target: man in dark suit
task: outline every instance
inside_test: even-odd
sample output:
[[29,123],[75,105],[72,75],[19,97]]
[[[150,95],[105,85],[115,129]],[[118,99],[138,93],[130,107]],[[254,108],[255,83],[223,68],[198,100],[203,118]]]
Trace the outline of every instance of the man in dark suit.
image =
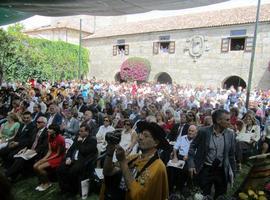
[[60,113],[58,112],[58,108],[56,104],[51,104],[49,107],[49,114],[47,118],[48,118],[47,128],[52,124],[56,124],[60,126],[61,126],[62,122],[62,117]]
[[213,126],[201,128],[198,132],[197,137],[193,141],[190,146],[188,157],[188,163],[189,171],[192,178],[197,173],[198,182],[203,192],[203,195],[210,195],[212,186],[213,184],[215,188],[215,198],[226,193],[227,189],[227,184],[233,180],[235,169],[236,164],[235,159],[235,133],[231,130],[227,128],[230,127],[230,116],[228,111],[220,109],[213,112],[212,117],[213,122]]
[[32,117],[32,121],[36,124],[36,120],[37,121],[39,117],[43,115],[41,111],[41,105],[39,104],[34,104],[33,109]]
[[25,113],[24,111],[22,118],[23,122],[20,127],[17,133],[14,138],[10,141],[8,142],[8,146],[0,150],[0,156],[3,160],[4,161],[4,165],[8,168],[12,163],[14,160],[14,155],[16,154],[22,149],[30,146],[34,128],[35,128],[35,124],[32,121],[32,119],[31,112],[27,111]]
[[80,186],[80,181],[84,178],[88,171],[90,172],[94,170],[92,163],[96,158],[97,154],[97,141],[95,137],[89,134],[90,130],[88,126],[81,126],[79,132],[79,136],[74,139],[74,143],[72,145],[69,149],[66,155],[66,158],[58,170],[59,181],[59,185],[62,192],[67,193],[72,196],[74,196],[78,193]]
[[45,156],[48,150],[48,137],[46,125],[48,120],[44,117],[39,117],[37,120],[37,126],[33,132],[33,135],[30,148],[26,148],[26,147],[19,152],[17,153],[22,155],[28,151],[31,150],[36,153],[36,155],[28,160],[21,157],[17,157],[14,161],[10,168],[9,167],[5,175],[10,178],[8,179],[15,180],[18,175],[24,170],[27,168],[32,169],[32,167],[37,160],[39,160]]
[[78,112],[85,113],[86,110],[88,110],[88,108],[86,104],[84,102],[84,98],[82,96],[78,96],[76,100],[76,107],[78,111]]

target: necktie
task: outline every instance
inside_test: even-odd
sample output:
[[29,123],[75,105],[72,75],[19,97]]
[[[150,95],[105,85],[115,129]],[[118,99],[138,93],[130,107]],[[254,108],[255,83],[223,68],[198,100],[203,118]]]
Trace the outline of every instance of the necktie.
[[31,148],[33,151],[36,147],[38,142],[38,140],[41,134],[41,130],[40,129],[36,135],[35,140]]

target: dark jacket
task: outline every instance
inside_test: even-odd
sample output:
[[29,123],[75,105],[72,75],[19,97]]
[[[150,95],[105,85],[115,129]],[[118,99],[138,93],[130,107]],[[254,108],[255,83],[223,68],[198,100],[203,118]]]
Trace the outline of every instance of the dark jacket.
[[[48,139],[47,128],[44,128],[44,129],[38,139],[37,145],[35,149],[36,153],[37,151],[37,156],[40,158],[44,157],[48,151]],[[31,148],[33,144],[34,144],[36,136],[39,130],[36,128],[34,131],[34,133],[32,139]]]
[[[199,173],[205,163],[208,154],[211,135],[212,133],[213,135],[213,126],[207,126],[209,127],[200,128],[196,137],[191,144],[190,147],[188,155],[188,167],[191,168],[196,168],[197,173]],[[224,132],[224,155],[223,164],[225,175],[226,180],[229,181],[231,177],[232,173],[234,173],[236,168],[235,155],[235,133],[232,131],[228,129],[227,128]]]
[[[53,119],[52,124],[56,124],[60,126],[62,123],[62,115],[58,113],[56,113]],[[50,117],[50,113],[47,118],[49,121]]]
[[74,142],[72,145],[69,149],[66,155],[67,158],[71,158],[72,161],[73,159],[74,161],[76,152],[78,149],[78,161],[85,162],[87,162],[96,158],[97,156],[97,141],[95,137],[88,135],[90,136],[86,137],[84,141],[78,141],[78,137],[77,136],[74,140]]
[[42,112],[38,112],[36,113],[32,113],[32,119],[34,120],[32,120],[35,124],[37,120],[40,116],[43,116],[43,113]]
[[35,124],[32,122],[30,122],[24,129],[24,124],[21,124],[19,129],[18,130],[18,131],[13,140],[14,141],[19,143],[19,148],[29,147],[31,145],[32,135],[33,137],[33,132],[35,128]]

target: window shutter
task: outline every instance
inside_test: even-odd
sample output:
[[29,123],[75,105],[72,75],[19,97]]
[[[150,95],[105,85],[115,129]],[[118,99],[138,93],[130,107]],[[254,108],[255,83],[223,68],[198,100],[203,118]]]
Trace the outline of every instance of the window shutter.
[[221,52],[224,52],[222,53],[227,52],[229,51],[229,49],[230,39],[228,38],[222,38],[221,43]]
[[253,37],[247,37],[245,40],[245,47],[244,51],[247,52],[251,52],[252,51],[253,43]]
[[125,45],[125,55],[129,55],[129,45]]
[[117,46],[115,46],[117,45],[113,46],[113,56],[116,56],[117,54]]
[[175,42],[173,41],[171,41],[169,45],[169,52],[170,54],[174,54],[175,52]]
[[159,42],[154,42],[153,45],[153,54],[155,54],[155,55],[159,53]]

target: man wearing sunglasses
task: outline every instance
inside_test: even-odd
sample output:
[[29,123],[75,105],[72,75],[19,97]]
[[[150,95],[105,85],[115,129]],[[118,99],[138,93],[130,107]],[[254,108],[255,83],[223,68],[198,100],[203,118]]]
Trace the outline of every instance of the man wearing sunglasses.
[[42,116],[38,118],[36,123],[36,127],[33,132],[32,142],[31,143],[31,147],[29,148],[26,147],[18,152],[11,167],[7,169],[6,176],[12,181],[14,181],[19,174],[26,169],[32,170],[32,167],[35,162],[43,157],[44,157],[47,152],[48,148],[48,138],[46,125],[47,125],[47,118]]

